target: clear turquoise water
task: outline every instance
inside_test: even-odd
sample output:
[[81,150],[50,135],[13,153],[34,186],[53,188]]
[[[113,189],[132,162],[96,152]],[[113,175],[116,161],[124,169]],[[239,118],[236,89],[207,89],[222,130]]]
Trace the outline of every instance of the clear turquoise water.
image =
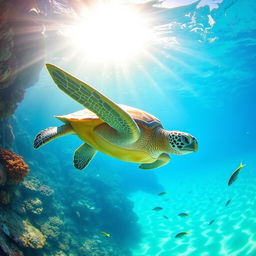
[[[254,155],[248,155],[243,158],[251,167],[247,166],[237,183],[230,187],[227,187],[227,181],[230,174],[229,167],[234,166],[234,162],[240,160],[235,158],[214,166],[206,166],[204,170],[205,173],[195,177],[196,170],[193,168],[190,174],[181,171],[179,178],[172,179],[174,175],[170,175],[170,181],[162,181],[169,194],[161,198],[143,193],[135,195],[131,198],[135,201],[135,211],[139,213],[140,220],[140,224],[144,227],[145,233],[141,247],[135,251],[135,255],[159,255],[163,256],[172,254],[179,255],[243,255],[255,255],[255,171],[252,166],[255,166],[255,159]],[[177,232],[187,231],[190,234],[182,239],[174,239]],[[160,212],[152,212],[151,208],[156,205],[162,206],[164,210]],[[188,212],[190,216],[182,218],[176,215],[181,212]],[[230,204],[226,207],[225,204],[231,198]],[[210,226],[209,223],[211,220],[215,220]],[[170,217],[168,219],[162,218],[164,216]]]
[[[133,251],[135,256],[165,256],[169,255],[190,256],[256,256],[256,153],[255,149],[256,131],[255,98],[256,94],[255,77],[256,24],[255,19],[256,3],[251,0],[243,0],[237,1],[225,0],[219,4],[215,1],[217,8],[211,11],[208,7],[196,8],[196,4],[159,14],[162,22],[174,25],[171,30],[179,43],[179,46],[167,48],[163,45],[156,45],[151,50],[156,59],[146,58],[139,65],[135,62],[128,66],[128,76],[124,76],[120,68],[104,68],[99,64],[80,63],[72,59],[56,60],[50,56],[47,61],[55,64],[93,85],[116,102],[140,108],[158,117],[166,129],[186,131],[194,135],[199,140],[199,152],[184,156],[173,156],[170,164],[154,171],[141,173],[135,164],[125,163],[99,153],[86,171],[91,172],[98,168],[111,175],[113,169],[121,175],[124,170],[127,176],[127,183],[134,183],[136,191],[127,195],[134,203],[134,209],[143,233],[142,239],[139,244]],[[46,70],[43,70],[37,85],[28,90],[25,99],[20,105],[16,113],[17,118],[27,131],[33,136],[46,127],[61,124],[53,115],[67,114],[82,108],[78,104],[58,90],[50,78]],[[60,166],[71,163],[74,150],[81,144],[78,138],[70,136],[55,141],[41,149],[46,152],[58,158]],[[231,174],[241,162],[246,164],[238,179],[232,186],[228,187],[227,182]],[[190,233],[180,240],[173,237],[182,230]],[[160,190],[155,183],[159,183],[168,194],[162,197],[157,196]],[[190,216],[183,218],[176,215],[181,212],[189,212]],[[151,211],[155,206],[160,206],[164,209],[159,212]],[[147,184],[147,178],[153,176],[157,181]],[[209,14],[216,23],[209,25]],[[229,206],[224,205],[229,198],[231,202]],[[210,226],[208,222],[214,219],[214,223]]]

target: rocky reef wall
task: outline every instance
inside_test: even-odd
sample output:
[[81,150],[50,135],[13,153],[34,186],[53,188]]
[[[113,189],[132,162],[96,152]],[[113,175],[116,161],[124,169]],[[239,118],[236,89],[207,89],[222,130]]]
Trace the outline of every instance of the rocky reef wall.
[[42,67],[43,67],[45,55],[45,45],[43,33],[43,25],[40,23],[38,10],[37,10],[35,1],[28,0],[24,1],[11,0],[9,1],[1,0],[0,3],[1,14],[0,19],[0,96],[0,121],[7,118],[14,113],[18,103],[22,101],[24,97],[25,89],[33,85],[37,82]]

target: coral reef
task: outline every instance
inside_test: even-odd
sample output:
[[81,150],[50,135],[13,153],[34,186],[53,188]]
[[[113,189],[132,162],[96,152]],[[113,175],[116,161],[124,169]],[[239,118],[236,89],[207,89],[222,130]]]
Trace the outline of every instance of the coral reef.
[[41,226],[41,230],[48,240],[49,239],[57,240],[61,233],[61,229],[63,225],[64,224],[62,220],[61,220],[57,217],[51,217]]
[[27,220],[24,220],[18,215],[14,212],[8,210],[1,207],[0,210],[0,230],[7,236],[17,244],[17,245],[22,247],[41,248],[43,247],[45,243],[45,239],[44,235]]
[[40,183],[39,179],[38,179],[34,177],[27,177],[29,178],[25,180],[22,184],[25,188],[27,190],[30,192],[33,191],[37,191],[39,188],[41,183]]
[[[6,161],[1,157],[2,170],[7,174],[7,182],[2,182],[0,193],[0,230],[3,234],[0,238],[0,255],[8,256],[17,249],[17,255],[35,256],[58,255],[74,256],[78,255],[85,256],[131,256],[130,250],[124,250],[124,248],[130,248],[138,243],[140,238],[140,233],[136,215],[133,211],[133,205],[122,187],[123,181],[128,178],[119,175],[117,171],[112,170],[109,176],[110,166],[103,169],[94,169],[87,173],[75,172],[69,164],[63,165],[67,152],[63,150],[58,158],[50,152],[40,152],[40,164],[33,154],[25,159],[29,164],[31,171],[24,182],[8,183],[9,175],[5,167]],[[26,150],[27,142],[20,140],[20,148]],[[110,239],[100,235],[102,231],[112,234]],[[2,149],[0,152],[5,153],[10,151]]]
[[[50,187],[48,185],[42,184],[42,183],[39,179],[32,176],[28,176],[26,180],[23,181],[20,185],[20,190],[23,194],[24,197],[29,198],[31,198],[27,201],[39,202],[39,201],[47,203],[51,201],[54,194],[54,190]],[[38,214],[40,213],[37,210]]]
[[109,241],[101,239],[97,236],[92,237],[94,238],[87,239],[84,241],[82,247],[79,248],[79,255],[84,256],[121,256],[119,255],[126,256],[131,256],[131,253],[127,250],[118,248],[115,244],[109,242]]
[[31,225],[29,221],[23,221],[24,227],[24,232],[20,238],[19,236],[19,240],[22,242],[20,244],[25,247],[37,248],[41,248],[44,246],[45,242],[45,238],[43,234],[37,229],[33,226]]
[[12,152],[10,150],[0,149],[0,162],[2,166],[3,166],[7,173],[8,178],[13,181],[16,182],[22,182],[29,172],[28,165],[24,162],[23,158]]
[[[140,240],[133,234],[139,234],[136,222],[136,216],[132,211],[132,204],[118,186],[118,175],[114,180],[112,184],[103,174],[104,170],[102,171],[95,170],[81,179],[75,171],[71,176],[70,173],[63,172],[63,179],[70,182],[63,183],[60,179],[58,183],[53,179],[55,168],[44,170],[48,175],[43,175],[41,169],[38,169],[38,164],[34,161],[29,163],[33,171],[24,182],[20,183],[15,192],[15,198],[5,208],[1,207],[0,222],[0,229],[4,233],[4,237],[8,237],[12,245],[27,256],[65,255],[68,256],[74,255],[89,256],[131,256],[130,251],[123,249]],[[101,230],[111,233],[111,239],[100,235]],[[31,233],[36,235],[41,242],[35,240]],[[12,222],[13,226],[9,225],[11,217],[14,221]],[[9,255],[7,248],[4,255]],[[8,215],[8,218],[2,216]],[[52,188],[54,185],[54,193]]]
[[39,191],[41,195],[48,197],[52,196],[54,194],[54,190],[49,187],[50,186],[45,185],[41,185],[38,189],[38,191]]
[[[132,202],[128,200],[125,194],[121,189],[118,180],[122,178],[114,175],[116,174],[111,175],[112,182],[108,176],[105,170],[94,170],[88,174],[85,179],[81,180],[74,178],[77,185],[68,193],[66,197],[70,210],[79,223],[84,223],[83,229],[78,231],[82,233],[86,232],[86,230],[90,230],[90,233],[97,234],[103,230],[109,232],[116,242],[123,246],[129,246],[138,242],[140,235],[140,231],[137,222],[137,217],[132,210],[133,206]],[[74,200],[79,193],[79,199],[75,201]],[[84,229],[85,225],[86,229]]]
[[25,204],[25,208],[27,211],[28,212],[36,215],[40,215],[43,211],[42,202],[39,198],[37,198],[33,199],[27,200],[23,203]]

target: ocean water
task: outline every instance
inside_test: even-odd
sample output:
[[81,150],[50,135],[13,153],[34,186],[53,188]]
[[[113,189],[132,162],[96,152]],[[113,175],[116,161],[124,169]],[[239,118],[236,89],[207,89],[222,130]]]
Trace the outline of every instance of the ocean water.
[[[15,114],[20,133],[28,134],[26,144],[17,142],[16,149],[32,166],[31,176],[38,174],[55,190],[55,202],[59,207],[57,213],[67,226],[66,233],[70,233],[77,240],[100,235],[98,231],[111,233],[109,240],[125,250],[129,249],[133,256],[256,256],[256,116],[255,112],[256,80],[255,66],[256,56],[256,23],[255,19],[256,3],[251,0],[225,0],[219,1],[184,2],[184,7],[164,10],[157,8],[158,29],[161,40],[150,48],[150,56],[124,65],[107,66],[80,59],[79,54],[74,56],[65,49],[57,53],[49,51],[46,62],[54,64],[92,85],[117,103],[128,105],[147,111],[160,119],[165,129],[188,132],[197,138],[199,145],[198,152],[181,156],[172,155],[170,164],[155,170],[147,171],[138,169],[137,164],[124,162],[105,155],[99,152],[84,172],[75,170],[72,164],[73,151],[82,144],[78,137],[71,135],[60,138],[37,150],[32,149],[33,138],[42,130],[48,127],[62,125],[54,116],[67,114],[82,109],[80,105],[58,89],[45,68],[41,72],[39,82],[26,91],[25,99],[19,106]],[[78,203],[83,198],[100,207],[100,212],[86,216],[87,212],[80,209]],[[229,177],[241,162],[245,165],[236,182],[229,186],[227,184]],[[62,255],[88,255],[74,249],[70,246]],[[99,256],[112,254],[103,254],[104,242],[94,254]],[[88,184],[94,189],[92,194],[83,194]],[[95,181],[96,177],[101,177],[101,182],[109,184],[108,188]],[[180,232],[189,232],[181,238],[174,238]],[[164,1],[164,4],[171,6],[176,1]],[[177,216],[181,212],[190,213],[185,217]],[[162,211],[153,211],[153,207],[162,207]],[[166,195],[158,196],[164,190]],[[53,205],[45,206],[45,211]],[[104,201],[109,195],[112,199]],[[231,199],[229,206],[224,205]],[[121,204],[122,200],[128,203]]]

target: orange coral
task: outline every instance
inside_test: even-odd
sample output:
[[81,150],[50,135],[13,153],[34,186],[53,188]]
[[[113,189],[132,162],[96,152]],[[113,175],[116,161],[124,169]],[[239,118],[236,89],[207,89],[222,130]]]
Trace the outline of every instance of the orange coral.
[[16,182],[22,182],[29,172],[28,166],[24,161],[22,157],[8,150],[4,149],[0,149],[0,162],[6,170],[8,177],[12,180]]

